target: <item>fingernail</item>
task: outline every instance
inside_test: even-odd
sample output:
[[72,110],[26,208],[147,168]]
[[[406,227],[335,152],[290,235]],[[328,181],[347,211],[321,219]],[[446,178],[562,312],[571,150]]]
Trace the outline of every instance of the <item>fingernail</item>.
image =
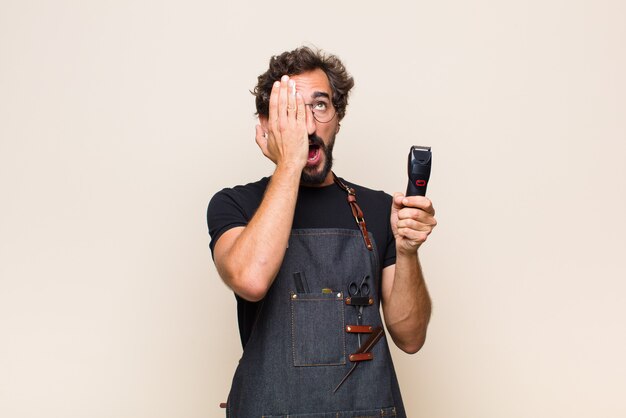
[[275,81],[273,85],[273,87],[277,88],[278,87],[280,86],[280,82],[279,81]]
[[281,81],[285,81],[289,80],[289,79],[288,75],[284,75],[281,77]]

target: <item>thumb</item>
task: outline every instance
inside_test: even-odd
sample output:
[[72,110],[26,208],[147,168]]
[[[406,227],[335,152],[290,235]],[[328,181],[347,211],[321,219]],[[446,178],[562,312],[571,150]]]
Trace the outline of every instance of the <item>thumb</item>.
[[403,203],[402,202],[404,198],[404,194],[399,192],[395,192],[393,195],[392,208],[392,212],[396,212],[404,207]]

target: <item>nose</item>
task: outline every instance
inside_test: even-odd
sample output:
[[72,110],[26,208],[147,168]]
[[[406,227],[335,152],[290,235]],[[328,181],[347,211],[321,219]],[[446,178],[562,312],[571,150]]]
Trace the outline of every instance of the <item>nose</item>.
[[311,135],[316,132],[316,120],[313,115],[313,113],[310,107],[311,106],[305,106],[306,110],[306,125],[308,134]]

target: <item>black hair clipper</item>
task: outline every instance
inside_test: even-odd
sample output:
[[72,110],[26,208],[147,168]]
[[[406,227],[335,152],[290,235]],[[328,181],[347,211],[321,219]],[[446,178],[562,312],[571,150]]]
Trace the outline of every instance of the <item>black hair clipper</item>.
[[425,196],[428,182],[430,177],[432,157],[431,147],[417,146],[412,146],[408,158],[408,184],[406,194],[406,196],[413,196],[417,195],[421,196]]

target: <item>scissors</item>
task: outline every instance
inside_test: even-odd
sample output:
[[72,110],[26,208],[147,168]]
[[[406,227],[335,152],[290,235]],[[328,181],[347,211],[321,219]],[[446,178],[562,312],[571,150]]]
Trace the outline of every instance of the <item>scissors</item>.
[[[369,275],[365,275],[362,280],[360,284],[358,285],[353,281],[348,284],[348,292],[351,297],[358,297],[356,296],[364,297],[369,296],[370,288],[367,282]],[[363,310],[363,304],[357,307],[355,306],[357,313],[357,325],[361,325]],[[357,336],[359,346],[361,346],[361,337],[360,332]]]

